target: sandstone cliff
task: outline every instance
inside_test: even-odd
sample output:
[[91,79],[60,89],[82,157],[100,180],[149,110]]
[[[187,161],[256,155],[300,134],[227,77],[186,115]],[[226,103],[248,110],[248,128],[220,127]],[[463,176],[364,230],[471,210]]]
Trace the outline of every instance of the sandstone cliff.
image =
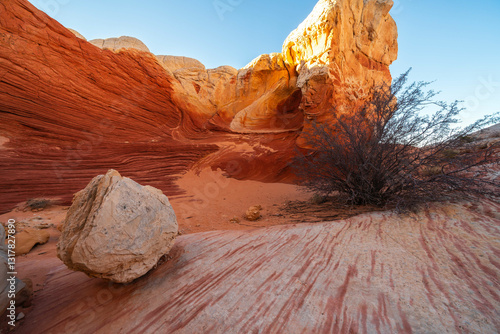
[[172,96],[172,83],[175,79],[160,65],[154,55],[133,49],[103,50],[81,39],[24,0],[8,0],[0,2],[0,108],[0,210],[10,209],[18,202],[35,197],[58,197],[69,203],[73,193],[84,187],[94,175],[104,173],[110,168],[119,168],[126,176],[167,191],[171,195],[177,193],[173,183],[175,176],[184,171],[203,156],[218,149],[214,145],[199,143],[193,144],[172,139],[175,132],[182,132],[182,137],[196,134],[197,130],[187,112],[174,103]]
[[298,73],[297,86],[301,89],[303,96],[300,107],[307,118],[319,121],[329,121],[329,114],[332,105],[342,106],[364,98],[369,88],[382,82],[390,82],[391,78],[389,66],[397,57],[397,27],[389,12],[393,5],[393,0],[368,1],[364,0],[321,0],[306,20],[288,36],[283,46],[283,56],[287,64],[294,65]]
[[84,187],[93,176],[114,167],[143,184],[150,184],[166,192],[169,196],[178,194],[172,180],[195,165],[224,169],[230,176],[267,181],[290,180],[287,165],[308,119],[315,118],[327,122],[331,103],[343,103],[361,98],[368,88],[377,82],[390,80],[389,65],[397,57],[396,25],[388,13],[392,5],[392,0],[320,0],[311,14],[285,41],[282,53],[262,55],[240,70],[227,66],[208,69],[195,59],[170,56],[154,56],[140,40],[129,37],[87,41],[79,34],[64,27],[24,0],[4,0],[0,4],[0,150],[2,157],[0,164],[0,210],[8,209],[17,203],[32,197],[57,197],[68,203],[73,192]]
[[201,67],[186,67],[174,73],[183,88],[173,89],[191,104],[189,109],[210,118],[210,123],[238,133],[263,133],[298,130],[303,126],[304,117],[326,119],[332,104],[343,104],[362,98],[369,88],[383,81],[390,82],[389,66],[397,57],[397,27],[389,12],[393,4],[393,0],[374,1],[352,0],[321,0],[303,23],[287,37],[281,54],[261,55],[241,70],[222,68],[207,71]]

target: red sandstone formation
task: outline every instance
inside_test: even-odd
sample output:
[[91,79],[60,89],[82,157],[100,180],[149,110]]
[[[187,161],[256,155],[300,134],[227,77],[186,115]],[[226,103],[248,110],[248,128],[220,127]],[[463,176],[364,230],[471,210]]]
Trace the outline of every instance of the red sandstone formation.
[[33,197],[57,198],[66,203],[95,176],[113,168],[142,184],[149,184],[164,191],[170,196],[180,193],[172,182],[181,174],[195,165],[222,169],[234,178],[267,181],[289,180],[287,164],[295,148],[306,118],[323,117],[332,101],[349,100],[356,97],[360,87],[366,88],[381,80],[390,80],[388,66],[397,57],[396,26],[388,13],[393,1],[321,0],[307,20],[286,39],[282,53],[261,56],[239,71],[228,66],[207,70],[201,63],[188,58],[152,55],[140,41],[128,37],[87,42],[24,0],[3,0],[0,7],[0,211],[11,209],[15,204]]
[[189,116],[172,102],[171,79],[152,54],[127,49],[116,53],[100,49],[76,37],[72,33],[24,0],[8,0],[0,2],[0,117],[0,135],[2,139],[0,166],[0,211],[10,208],[18,202],[34,197],[61,197],[65,201],[70,200],[73,193],[83,188],[91,176],[116,168],[141,182],[175,193],[172,176],[185,170],[201,157],[217,149],[214,145],[184,143],[171,138],[177,132],[194,136],[196,131]]

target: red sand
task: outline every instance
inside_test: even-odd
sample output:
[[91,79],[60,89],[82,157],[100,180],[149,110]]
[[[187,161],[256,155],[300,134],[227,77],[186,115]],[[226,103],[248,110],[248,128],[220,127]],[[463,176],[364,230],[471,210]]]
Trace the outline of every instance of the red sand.
[[[224,177],[222,172],[206,169],[197,175],[193,172],[187,173],[177,182],[181,189],[185,190],[188,194],[171,199],[171,203],[177,215],[179,226],[181,233],[192,233],[216,230],[236,230],[275,225],[286,224],[287,220],[280,215],[280,208],[289,201],[306,200],[311,196],[295,185],[275,183],[263,183],[255,181],[242,181]],[[244,216],[247,209],[258,204],[262,207],[262,218],[256,222],[245,221]],[[234,218],[238,218],[240,223],[230,222]]]

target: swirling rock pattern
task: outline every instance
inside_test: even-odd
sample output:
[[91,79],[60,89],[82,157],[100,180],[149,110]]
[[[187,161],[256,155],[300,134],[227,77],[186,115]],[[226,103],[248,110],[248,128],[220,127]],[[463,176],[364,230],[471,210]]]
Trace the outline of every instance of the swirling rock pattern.
[[208,69],[195,59],[170,56],[154,56],[140,40],[129,37],[87,41],[74,31],[70,31],[24,0],[5,0],[0,3],[0,168],[0,210],[5,211],[22,201],[35,197],[55,197],[68,204],[72,194],[82,188],[95,176],[113,168],[143,184],[149,184],[172,196],[180,192],[172,183],[180,174],[196,165],[207,164],[214,168],[223,168],[229,176],[267,181],[291,180],[286,166],[300,141],[302,131],[307,131],[306,119],[316,117],[321,121],[328,121],[329,105],[362,97],[362,91],[383,80],[390,80],[389,65],[397,57],[396,25],[388,13],[392,5],[391,0],[320,0],[313,12],[286,40],[282,52],[260,56],[240,70],[227,66]]
[[90,279],[81,273],[71,272],[62,265],[54,267],[43,290],[35,301],[36,306],[24,324],[18,329],[19,333],[54,333],[69,332],[102,333],[118,332],[165,333],[483,333],[498,333],[500,329],[500,218],[500,205],[486,201],[482,204],[465,203],[432,205],[416,214],[402,215],[387,212],[366,214],[343,221],[324,223],[279,226],[249,231],[222,231],[180,236],[170,253],[173,258],[130,286],[110,285],[102,281]]
[[170,196],[179,192],[173,185],[174,178],[202,157],[217,150],[216,145],[203,143],[192,144],[182,138],[195,136],[198,131],[188,113],[178,107],[172,97],[172,77],[161,66],[154,55],[133,49],[122,49],[117,52],[102,50],[79,38],[24,0],[9,0],[0,2],[0,118],[0,135],[2,139],[0,149],[0,210],[7,210],[19,202],[34,197],[58,197],[64,202],[69,203],[73,193],[85,187],[92,177],[113,168],[141,183],[165,190]]

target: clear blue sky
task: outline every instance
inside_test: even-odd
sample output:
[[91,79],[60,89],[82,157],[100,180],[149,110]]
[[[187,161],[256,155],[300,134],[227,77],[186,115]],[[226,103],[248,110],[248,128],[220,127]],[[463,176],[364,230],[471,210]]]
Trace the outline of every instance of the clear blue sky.
[[[116,37],[126,35],[139,38],[156,54],[182,55],[198,59],[210,68],[226,64],[240,69],[257,56],[261,54],[281,51],[282,44],[287,35],[304,20],[316,4],[317,0],[149,0],[145,1],[119,0],[31,0],[33,4],[46,12],[67,27],[77,30],[88,39]],[[469,110],[463,114],[466,122],[500,110],[500,0],[465,1],[461,0],[395,0],[395,6],[391,12],[398,26],[399,34],[399,59],[390,67],[394,77],[412,66],[411,80],[437,81],[431,87],[441,91],[440,99],[450,102],[456,99],[465,101],[464,105]]]

